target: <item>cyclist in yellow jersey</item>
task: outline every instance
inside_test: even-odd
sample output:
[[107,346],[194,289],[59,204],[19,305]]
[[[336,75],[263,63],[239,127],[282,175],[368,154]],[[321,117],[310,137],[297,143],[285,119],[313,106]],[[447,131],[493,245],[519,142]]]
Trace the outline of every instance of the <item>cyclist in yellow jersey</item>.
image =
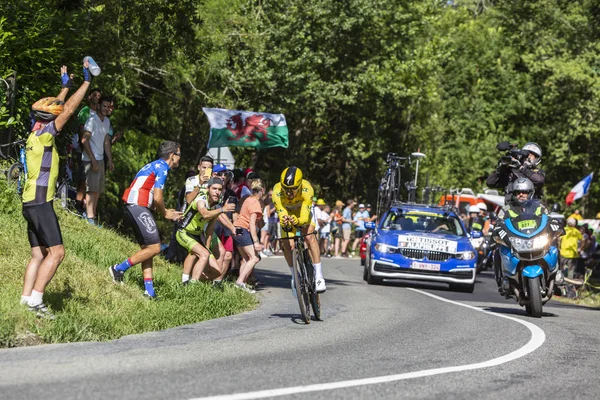
[[59,225],[53,206],[53,199],[58,172],[58,155],[55,144],[55,139],[81,102],[90,84],[91,77],[86,60],[83,66],[84,81],[77,91],[65,102],[66,95],[73,83],[67,72],[66,65],[61,68],[62,89],[57,97],[49,97],[41,99],[32,105],[33,127],[26,144],[26,162],[28,167],[27,178],[23,195],[23,215],[27,222],[27,231],[31,249],[31,258],[26,268],[21,299],[21,304],[28,304],[31,311],[41,317],[54,318],[43,302],[44,291],[63,259],[65,252]]
[[[292,166],[287,168],[282,172],[280,182],[275,185],[273,189],[272,200],[274,204],[283,230],[282,238],[293,238],[298,228],[303,236],[315,232],[312,215],[312,198],[315,192],[309,182],[303,179],[302,171],[296,167]],[[308,235],[306,239],[315,271],[316,291],[322,294],[326,289],[325,281],[323,277],[319,245],[315,235]],[[284,256],[292,273],[292,250],[293,240],[282,240]],[[295,296],[295,287],[292,274],[291,286]]]

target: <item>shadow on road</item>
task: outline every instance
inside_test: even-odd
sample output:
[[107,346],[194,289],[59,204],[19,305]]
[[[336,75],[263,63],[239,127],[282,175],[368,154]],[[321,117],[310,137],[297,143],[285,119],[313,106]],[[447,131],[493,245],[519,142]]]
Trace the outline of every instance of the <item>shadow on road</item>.
[[[492,307],[484,307],[483,310],[492,312],[500,314],[508,314],[513,315],[530,317],[526,312],[524,307],[522,308],[514,308]],[[553,313],[547,312],[543,312],[541,317],[558,317],[558,315]]]
[[[274,314],[271,314],[269,318],[275,317],[285,319],[289,319],[294,323],[300,325],[306,325],[300,314],[294,314],[286,313],[284,314],[278,313]],[[313,317],[315,316],[311,316],[311,321],[318,321]]]

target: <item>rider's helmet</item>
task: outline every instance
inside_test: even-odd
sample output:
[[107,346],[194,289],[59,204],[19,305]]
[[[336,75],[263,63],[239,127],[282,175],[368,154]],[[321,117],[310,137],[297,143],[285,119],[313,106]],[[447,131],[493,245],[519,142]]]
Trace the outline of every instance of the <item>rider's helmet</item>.
[[472,213],[479,214],[480,210],[480,208],[476,205],[470,205],[468,209],[468,213],[470,214]]
[[560,204],[558,203],[554,203],[551,208],[551,212],[555,213],[559,213],[561,209]]
[[285,192],[296,192],[301,185],[303,179],[303,175],[301,170],[294,166],[290,166],[283,171],[280,179],[280,183]]
[[484,202],[479,202],[477,205],[477,207],[481,210],[479,211],[486,212],[488,211],[487,206]]
[[489,217],[490,221],[495,221],[497,220],[497,216],[496,212],[492,211],[489,213]]
[[59,100],[55,97],[47,97],[39,100],[32,105],[33,116],[36,120],[45,122],[54,120],[63,110],[64,105],[63,101]]
[[527,199],[523,201],[532,199],[535,192],[535,189],[532,181],[527,178],[518,178],[513,184],[512,197],[512,201],[517,202],[523,202],[517,199],[517,194],[525,192],[528,194]]
[[524,150],[528,151],[535,156],[535,161],[534,159],[533,165],[536,166],[541,162],[542,152],[541,148],[537,143],[533,142],[528,142],[523,146],[522,150]]

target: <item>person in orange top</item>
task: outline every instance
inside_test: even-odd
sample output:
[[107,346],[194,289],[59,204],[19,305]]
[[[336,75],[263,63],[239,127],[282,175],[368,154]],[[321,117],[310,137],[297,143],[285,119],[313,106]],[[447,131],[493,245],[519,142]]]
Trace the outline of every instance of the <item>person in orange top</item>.
[[262,206],[260,200],[264,195],[265,191],[263,181],[257,178],[252,183],[250,187],[252,194],[245,199],[243,203],[239,214],[234,224],[236,231],[234,241],[242,256],[243,260],[236,283],[239,288],[251,293],[256,293],[246,286],[246,281],[249,276],[260,259],[257,254],[262,250],[262,246],[259,240],[257,224],[262,218]]

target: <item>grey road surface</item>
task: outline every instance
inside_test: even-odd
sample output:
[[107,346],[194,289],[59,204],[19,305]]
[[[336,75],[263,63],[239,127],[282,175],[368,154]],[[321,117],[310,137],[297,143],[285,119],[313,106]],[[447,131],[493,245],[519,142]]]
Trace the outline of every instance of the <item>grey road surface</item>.
[[[304,325],[299,319],[297,302],[291,295],[288,270],[281,258],[270,258],[259,263],[258,273],[265,286],[258,294],[262,305],[256,310],[239,315],[163,331],[126,337],[110,342],[51,345],[0,350],[0,399],[193,399],[221,395],[223,399],[275,397],[290,399],[426,399],[515,398],[552,399],[600,397],[600,314],[598,310],[563,305],[553,300],[548,304],[542,319],[529,318],[516,303],[501,298],[489,273],[479,275],[474,294],[450,293],[445,286],[390,282],[372,287],[362,280],[362,270],[357,260],[325,259],[324,264],[328,290],[322,297],[324,321]],[[459,366],[456,371],[428,375],[428,370]],[[490,361],[510,354],[512,361],[490,366]],[[486,313],[441,299],[446,299],[490,311]],[[527,354],[526,349],[536,342],[538,347]],[[502,316],[525,321],[524,325]]]

